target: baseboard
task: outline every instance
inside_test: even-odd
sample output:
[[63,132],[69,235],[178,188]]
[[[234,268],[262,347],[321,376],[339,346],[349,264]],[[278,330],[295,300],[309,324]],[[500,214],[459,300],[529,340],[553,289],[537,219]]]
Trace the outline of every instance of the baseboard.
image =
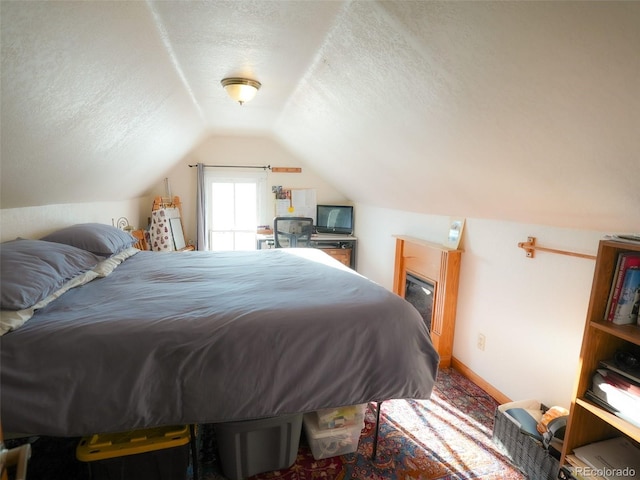
[[500,404],[510,403],[512,400],[494,387],[456,358],[452,356],[451,367],[453,368],[477,385],[485,391]]

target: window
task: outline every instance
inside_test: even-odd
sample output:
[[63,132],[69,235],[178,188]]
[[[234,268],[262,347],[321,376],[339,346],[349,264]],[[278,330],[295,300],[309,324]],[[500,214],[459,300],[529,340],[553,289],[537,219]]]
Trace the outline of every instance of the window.
[[256,228],[262,215],[266,198],[266,172],[231,172],[225,172],[215,171],[206,173],[207,196],[207,220],[210,250],[256,250]]

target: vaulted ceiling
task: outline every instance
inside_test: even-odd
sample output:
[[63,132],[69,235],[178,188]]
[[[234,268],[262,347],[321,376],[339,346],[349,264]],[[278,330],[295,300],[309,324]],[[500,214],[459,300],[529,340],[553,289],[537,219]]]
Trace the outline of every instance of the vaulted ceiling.
[[[130,199],[145,195],[204,138],[211,135],[270,135],[355,202],[424,213],[506,220],[600,230],[640,231],[640,2],[484,2],[276,0],[196,1],[0,1],[1,52],[1,208]],[[247,76],[263,83],[257,98],[241,107],[229,100],[219,82],[227,76]]]

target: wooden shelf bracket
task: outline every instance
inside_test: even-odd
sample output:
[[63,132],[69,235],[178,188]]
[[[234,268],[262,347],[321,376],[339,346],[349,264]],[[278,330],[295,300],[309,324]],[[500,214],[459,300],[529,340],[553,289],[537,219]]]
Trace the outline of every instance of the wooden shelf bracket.
[[535,258],[535,250],[558,254],[594,260],[596,259],[596,256],[594,255],[585,254],[543,247],[536,245],[536,237],[528,237],[526,242],[519,242],[517,247],[524,249],[528,258]]

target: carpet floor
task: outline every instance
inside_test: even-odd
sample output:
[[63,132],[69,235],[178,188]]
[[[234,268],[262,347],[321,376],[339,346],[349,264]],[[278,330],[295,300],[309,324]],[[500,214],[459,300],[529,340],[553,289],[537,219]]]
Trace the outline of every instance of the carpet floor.
[[[315,461],[303,432],[295,463],[290,468],[254,475],[250,480],[338,480],[347,479],[370,480],[443,480],[466,479],[525,480],[525,476],[520,473],[492,442],[493,421],[497,403],[484,391],[453,369],[439,371],[437,382],[431,400],[392,400],[383,402],[381,408],[380,429],[376,460],[372,459],[376,409],[376,404],[369,404],[365,414],[365,425],[356,452]],[[31,441],[33,452],[27,475],[27,480],[90,480],[88,465],[74,459],[77,439],[56,439],[42,437]],[[198,471],[200,480],[225,480],[218,457],[215,436],[210,426],[200,426],[197,442],[199,451]],[[193,470],[190,464],[186,478],[193,479]],[[117,477],[121,480],[143,480],[138,478],[132,479]]]

